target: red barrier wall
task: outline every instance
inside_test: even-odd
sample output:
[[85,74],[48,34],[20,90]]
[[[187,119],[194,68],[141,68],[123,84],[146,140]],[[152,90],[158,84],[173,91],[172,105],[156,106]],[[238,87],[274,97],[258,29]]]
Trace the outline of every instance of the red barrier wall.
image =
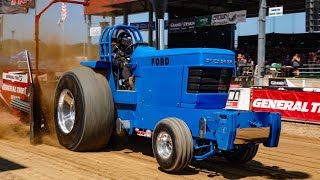
[[313,121],[320,122],[320,92],[315,92],[293,91],[280,90],[260,89],[253,89],[252,91],[251,106],[251,110],[256,111],[260,111],[279,112],[282,114],[282,118],[286,118],[291,119],[307,121]]

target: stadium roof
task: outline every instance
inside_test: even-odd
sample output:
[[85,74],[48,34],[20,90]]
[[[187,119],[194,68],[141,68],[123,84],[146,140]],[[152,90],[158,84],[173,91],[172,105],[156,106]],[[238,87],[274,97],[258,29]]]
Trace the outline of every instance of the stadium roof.
[[[204,15],[231,11],[242,10],[246,9],[247,11],[248,17],[253,17],[258,15],[259,7],[259,0],[200,0],[196,1],[192,0],[168,0],[168,11],[173,12],[176,8],[183,9],[185,13],[185,17],[196,15]],[[85,7],[85,14],[91,15],[104,16],[119,16],[124,14],[125,8],[129,14],[139,13],[148,11],[148,4],[150,0],[90,0],[90,5],[87,7]],[[284,6],[284,13],[305,12],[305,1],[299,0],[267,0],[268,7],[280,6]],[[194,12],[191,15],[190,12]]]

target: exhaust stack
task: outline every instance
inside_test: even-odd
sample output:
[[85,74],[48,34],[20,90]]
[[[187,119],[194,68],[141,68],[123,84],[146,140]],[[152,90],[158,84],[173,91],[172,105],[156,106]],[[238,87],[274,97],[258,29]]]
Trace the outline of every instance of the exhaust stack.
[[168,0],[151,0],[151,1],[153,8],[153,9],[156,13],[156,48],[159,50],[163,50],[164,48],[164,27],[165,29],[164,20],[164,16],[166,11],[167,5]]

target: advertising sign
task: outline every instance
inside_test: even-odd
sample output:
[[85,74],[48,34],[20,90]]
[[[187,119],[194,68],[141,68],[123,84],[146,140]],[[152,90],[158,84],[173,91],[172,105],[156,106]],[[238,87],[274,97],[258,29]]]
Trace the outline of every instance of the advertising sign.
[[287,81],[286,79],[271,78],[269,80],[269,86],[278,87],[286,87],[288,86]]
[[241,10],[243,11],[239,11],[229,12],[228,16],[229,24],[235,24],[240,22],[244,22],[246,21],[247,11],[248,10]]
[[[135,23],[130,23],[130,26],[135,26],[139,29],[137,30],[144,31],[148,31],[149,29],[149,25],[148,27],[149,22],[133,22]],[[165,28],[167,31],[169,22],[168,20],[165,20]],[[153,23],[151,25],[153,30],[155,30],[155,22],[151,22]]]
[[229,24],[235,24],[240,22],[244,22],[246,21],[247,11],[245,10],[240,10],[242,11],[226,12],[228,13],[213,14],[212,17],[211,25],[214,26],[224,25]]
[[28,8],[35,8],[35,0],[0,0],[0,14],[11,14],[26,13],[28,12]]
[[208,15],[210,16],[200,16],[196,18],[196,27],[200,27],[211,26],[212,16]]
[[213,26],[224,25],[229,24],[229,14],[227,13],[221,13],[219,14],[213,14],[212,17],[211,25]]
[[283,6],[279,7],[275,7],[269,8],[269,15],[270,17],[277,16],[282,16],[283,14]]
[[[137,22],[133,23],[130,23],[131,26],[135,26],[141,31],[148,31],[149,29],[149,25],[148,27],[149,22]],[[155,22],[154,22],[150,25],[152,25],[152,29],[155,30]]]
[[169,33],[178,33],[189,32],[193,32],[195,29],[195,18],[187,18],[183,19],[179,19],[171,20],[169,22]]
[[280,90],[258,89],[252,89],[252,101],[251,110],[255,111],[259,111],[280,112],[283,118],[294,119],[298,120],[311,121],[315,121],[320,122],[320,93],[318,92],[291,91]]

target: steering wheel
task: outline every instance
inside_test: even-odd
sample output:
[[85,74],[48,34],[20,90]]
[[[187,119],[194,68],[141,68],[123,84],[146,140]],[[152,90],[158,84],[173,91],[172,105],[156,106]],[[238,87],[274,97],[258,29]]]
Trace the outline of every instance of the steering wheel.
[[145,43],[136,43],[134,44],[129,45],[124,51],[125,55],[125,57],[126,57],[130,56],[133,52],[136,47],[139,46],[144,45],[142,46],[146,46],[149,44]]

